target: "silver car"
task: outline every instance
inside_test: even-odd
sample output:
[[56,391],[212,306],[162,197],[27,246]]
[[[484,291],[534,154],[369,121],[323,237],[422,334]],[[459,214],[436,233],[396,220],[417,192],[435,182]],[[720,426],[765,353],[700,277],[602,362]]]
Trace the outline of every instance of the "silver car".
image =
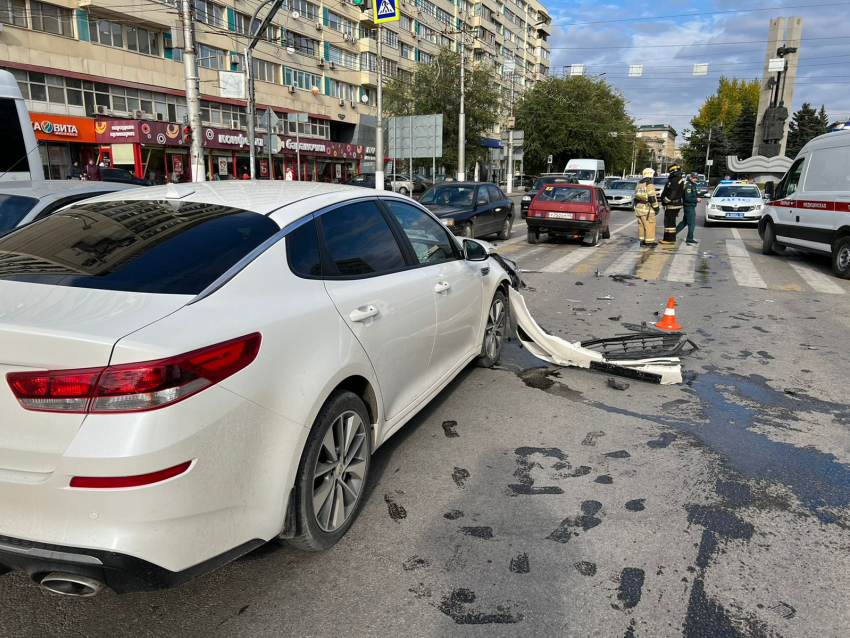
[[70,204],[115,191],[135,189],[139,187],[120,183],[47,180],[45,181],[12,181],[0,183],[0,234],[43,218]]
[[620,180],[612,183],[604,192],[611,208],[617,208],[634,209],[634,197],[636,186],[638,182],[630,180]]

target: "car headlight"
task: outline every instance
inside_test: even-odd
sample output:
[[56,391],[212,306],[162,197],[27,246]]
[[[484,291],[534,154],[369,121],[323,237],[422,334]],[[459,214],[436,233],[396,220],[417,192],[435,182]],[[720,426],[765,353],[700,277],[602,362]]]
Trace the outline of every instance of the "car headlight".
[[718,209],[718,206],[714,204],[709,204],[708,207],[710,209]]
[[757,211],[765,209],[763,204],[758,204],[754,206],[753,210]]
[[444,225],[449,226],[449,227],[454,226],[454,219],[450,218],[444,218],[441,220]]
[[524,196],[522,199],[523,202],[530,202],[532,199],[532,197],[530,196]]

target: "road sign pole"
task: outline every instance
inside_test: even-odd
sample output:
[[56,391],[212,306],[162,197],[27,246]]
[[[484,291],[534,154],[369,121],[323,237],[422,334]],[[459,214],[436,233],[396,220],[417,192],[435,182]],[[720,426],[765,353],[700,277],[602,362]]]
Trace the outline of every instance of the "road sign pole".
[[375,189],[380,190],[384,190],[384,151],[383,147],[384,143],[382,111],[382,26],[379,24],[377,28],[377,53],[376,57],[377,63],[377,116],[376,139],[376,160],[375,183]]

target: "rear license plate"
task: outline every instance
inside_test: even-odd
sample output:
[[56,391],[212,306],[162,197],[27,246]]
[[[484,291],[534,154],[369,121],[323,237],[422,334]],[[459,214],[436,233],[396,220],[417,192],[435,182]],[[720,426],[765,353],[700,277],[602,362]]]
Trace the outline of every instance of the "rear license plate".
[[549,218],[564,219],[573,219],[573,213],[567,213],[551,212],[547,214]]
[[744,213],[727,213],[726,212],[725,217],[730,218],[735,218],[744,217]]

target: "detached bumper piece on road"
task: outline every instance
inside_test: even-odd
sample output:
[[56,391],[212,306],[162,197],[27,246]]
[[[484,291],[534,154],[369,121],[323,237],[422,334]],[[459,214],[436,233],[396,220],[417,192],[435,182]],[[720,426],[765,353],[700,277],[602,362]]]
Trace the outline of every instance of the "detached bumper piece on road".
[[571,343],[549,333],[539,326],[532,317],[521,294],[512,288],[509,290],[511,313],[517,325],[517,335],[528,351],[542,360],[556,365],[585,368],[634,379],[667,385],[682,383],[680,359],[675,355],[688,353],[685,349],[688,343],[695,349],[695,344],[674,333],[658,334],[647,333],[581,342]]

